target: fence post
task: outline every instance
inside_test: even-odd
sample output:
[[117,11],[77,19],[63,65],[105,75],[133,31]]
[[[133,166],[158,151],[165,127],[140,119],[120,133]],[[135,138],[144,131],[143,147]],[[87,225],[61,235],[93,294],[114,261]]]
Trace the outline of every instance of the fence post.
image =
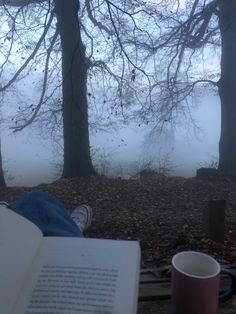
[[203,217],[203,228],[208,238],[216,242],[220,242],[223,243],[224,241],[225,218],[226,202],[226,200],[212,200],[210,201],[209,201],[205,209]]

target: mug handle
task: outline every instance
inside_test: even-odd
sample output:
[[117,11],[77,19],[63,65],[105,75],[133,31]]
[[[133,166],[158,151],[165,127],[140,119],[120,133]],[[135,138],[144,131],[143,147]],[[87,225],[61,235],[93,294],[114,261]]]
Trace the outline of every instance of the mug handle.
[[220,303],[225,302],[231,298],[232,298],[235,293],[236,295],[236,278],[229,270],[222,268],[221,269],[220,273],[223,274],[224,274],[229,276],[231,280],[231,284],[229,289],[226,291],[221,292],[219,295],[219,301]]

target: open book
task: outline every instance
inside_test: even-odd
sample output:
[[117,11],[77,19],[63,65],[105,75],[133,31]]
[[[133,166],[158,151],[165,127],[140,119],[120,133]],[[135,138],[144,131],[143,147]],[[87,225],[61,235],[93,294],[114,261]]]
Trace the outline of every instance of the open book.
[[28,220],[8,209],[0,206],[0,314],[85,314],[89,313],[112,314],[133,314],[137,312],[137,305],[140,257],[140,248],[137,241],[126,241],[55,237],[44,237],[39,229]]

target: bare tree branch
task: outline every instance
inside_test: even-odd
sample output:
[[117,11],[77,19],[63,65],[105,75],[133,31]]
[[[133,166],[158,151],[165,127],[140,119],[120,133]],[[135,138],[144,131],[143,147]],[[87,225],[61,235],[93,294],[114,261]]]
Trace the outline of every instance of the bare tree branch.
[[49,0],[0,0],[0,6],[5,5],[10,6],[21,7],[26,6],[32,4],[36,4],[47,1]]
[[41,95],[38,104],[34,108],[32,116],[23,124],[16,127],[12,127],[11,129],[13,129],[15,133],[16,132],[23,130],[23,129],[31,124],[34,120],[38,114],[39,111],[43,103],[47,87],[47,81],[48,77],[49,65],[50,58],[54,45],[59,33],[58,29],[56,29],[56,31],[53,37],[50,45],[48,49],[47,50],[47,55],[45,63],[45,70],[44,74],[43,85]]
[[23,64],[16,72],[12,78],[8,81],[8,83],[1,87],[0,88],[0,92],[4,91],[13,84],[22,72],[27,66],[30,62],[32,60],[33,60],[43,41],[44,40],[51,25],[54,17],[54,13],[52,12],[51,14],[48,22],[44,29],[43,33],[37,43],[32,53],[31,54]]
[[93,25],[98,27],[99,29],[103,30],[110,36],[114,35],[114,31],[110,29],[101,23],[102,22],[97,21],[93,14],[93,11],[91,7],[91,0],[85,0],[85,3],[89,19],[92,21]]

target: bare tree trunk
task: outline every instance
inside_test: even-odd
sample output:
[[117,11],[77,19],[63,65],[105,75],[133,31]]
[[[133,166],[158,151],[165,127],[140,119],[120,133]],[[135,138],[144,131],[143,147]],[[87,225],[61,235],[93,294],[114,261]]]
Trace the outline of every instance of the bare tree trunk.
[[63,93],[63,112],[64,134],[64,167],[62,177],[71,177],[88,176],[96,173],[95,172],[91,161],[89,140],[88,119],[87,88],[87,72],[88,68],[85,53],[85,48],[82,42],[79,22],[77,13],[79,0],[55,0],[55,9],[61,38],[62,58]]
[[221,133],[219,145],[219,170],[234,176],[236,175],[236,20],[235,16],[236,8],[236,0],[219,0],[219,7],[220,11],[219,16],[219,20],[222,43],[221,66],[221,77],[219,81],[219,92],[221,103]]
[[2,160],[1,145],[1,140],[0,143],[0,187],[5,187],[6,185],[5,179],[4,176],[3,168],[2,164]]

